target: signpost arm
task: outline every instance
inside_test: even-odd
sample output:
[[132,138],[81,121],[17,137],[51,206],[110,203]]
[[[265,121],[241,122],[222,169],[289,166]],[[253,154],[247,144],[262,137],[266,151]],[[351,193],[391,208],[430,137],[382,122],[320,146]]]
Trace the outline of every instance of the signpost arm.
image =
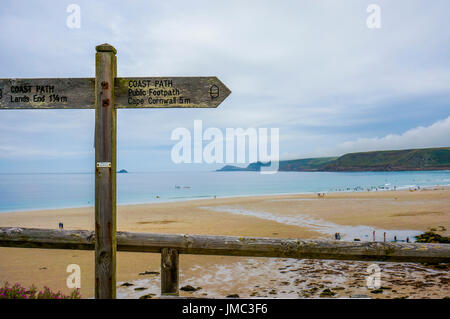
[[107,43],[96,47],[95,108],[96,112],[95,121],[95,203],[95,234],[96,238],[95,245],[95,299],[110,299],[116,297],[116,113],[114,97],[114,82],[116,75],[116,49]]

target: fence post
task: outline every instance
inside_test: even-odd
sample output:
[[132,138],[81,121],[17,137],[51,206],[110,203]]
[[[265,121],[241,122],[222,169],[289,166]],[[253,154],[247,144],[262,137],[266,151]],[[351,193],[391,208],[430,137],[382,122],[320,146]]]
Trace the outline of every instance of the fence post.
[[96,58],[95,101],[96,105],[95,118],[95,173],[95,248],[95,299],[114,299],[116,295],[116,113],[114,97],[114,82],[116,75],[116,49],[107,43],[96,47]]
[[163,248],[161,251],[161,295],[172,295],[179,296],[179,254],[177,249],[167,248]]

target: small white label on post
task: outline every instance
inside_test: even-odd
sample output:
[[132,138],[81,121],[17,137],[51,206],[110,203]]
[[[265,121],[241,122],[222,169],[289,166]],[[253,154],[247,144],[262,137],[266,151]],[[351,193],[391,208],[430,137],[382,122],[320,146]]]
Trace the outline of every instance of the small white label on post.
[[97,168],[111,168],[111,162],[97,162]]

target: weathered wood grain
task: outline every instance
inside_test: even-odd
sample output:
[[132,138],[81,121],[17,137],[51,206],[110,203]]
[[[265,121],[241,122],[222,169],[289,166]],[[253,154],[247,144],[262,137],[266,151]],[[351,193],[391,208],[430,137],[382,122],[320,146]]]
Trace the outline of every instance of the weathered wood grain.
[[[215,108],[232,92],[216,77],[164,77],[142,78],[117,78],[116,49],[107,43],[96,47],[96,78],[0,79],[0,109],[95,109],[95,191],[95,233],[81,231],[56,233],[50,230],[3,229],[0,246],[76,249],[95,249],[95,298],[116,298],[116,252],[117,248],[116,227],[116,132],[117,108]],[[148,250],[162,253],[162,263],[163,289],[167,294],[178,293],[178,249],[164,246]],[[124,244],[123,250],[135,251],[140,247]]]
[[161,295],[179,295],[179,254],[177,250],[172,248],[161,248]]
[[95,78],[36,78],[34,79],[0,79],[0,109],[93,109],[95,106]]
[[[435,262],[450,263],[450,245],[446,244],[400,243],[374,242],[354,242],[296,239],[286,239],[247,237],[194,235],[117,232],[117,251],[160,253],[163,248],[174,248],[181,254],[216,255],[233,256],[294,258],[301,259],[369,260],[376,261],[409,262]],[[79,231],[19,228],[0,228],[0,246],[7,247],[13,247],[94,250],[95,239],[93,231]]]
[[116,108],[215,108],[232,92],[216,77],[140,77],[136,78],[116,78],[115,84],[116,96]]
[[116,174],[116,110],[114,106],[114,80],[116,72],[116,57],[114,48],[105,44],[97,47],[96,60],[96,77],[95,86],[96,106],[95,137],[95,155],[96,163],[111,163],[111,165],[95,165],[95,235],[96,239],[95,258],[95,295],[97,299],[106,299],[115,298],[116,294]]
[[[115,78],[114,84],[116,101],[113,107],[120,108],[216,108],[232,92],[216,77],[142,77],[140,78]],[[95,78],[37,78],[35,79],[0,79],[0,109],[95,109]]]

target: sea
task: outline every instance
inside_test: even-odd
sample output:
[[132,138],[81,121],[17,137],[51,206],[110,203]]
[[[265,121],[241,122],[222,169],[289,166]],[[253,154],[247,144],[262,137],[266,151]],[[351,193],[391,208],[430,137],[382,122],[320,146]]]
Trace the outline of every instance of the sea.
[[[370,172],[278,172],[274,174],[261,174],[257,172],[217,172],[213,171],[189,172],[131,172],[123,174],[117,174],[117,205],[203,199],[205,198],[281,194],[347,192],[372,190],[381,191],[443,186],[450,186],[450,170],[439,171]],[[95,177],[93,173],[37,173],[35,174],[0,174],[0,212],[5,212],[94,206],[94,189]]]

